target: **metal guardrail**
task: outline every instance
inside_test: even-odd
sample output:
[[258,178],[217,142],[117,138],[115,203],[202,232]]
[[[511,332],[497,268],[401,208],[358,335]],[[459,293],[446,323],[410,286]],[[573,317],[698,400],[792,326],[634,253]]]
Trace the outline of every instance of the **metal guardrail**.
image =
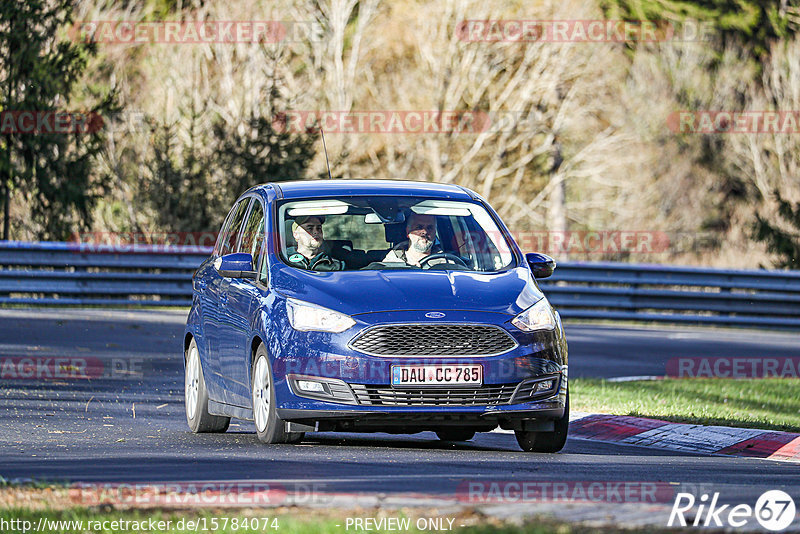
[[549,300],[568,318],[654,321],[680,323],[701,323],[718,325],[793,328],[800,328],[800,271],[731,270],[655,265],[608,263],[564,263],[559,265],[554,276],[539,283]]
[[187,306],[191,304],[191,274],[211,252],[210,247],[132,245],[125,247],[75,243],[45,242],[37,243],[0,241],[0,304],[128,306],[133,305],[162,306]]
[[[540,282],[542,289],[564,318],[624,320],[790,328],[800,329],[800,271],[774,271],[716,270],[703,268],[611,263],[568,263],[560,263],[553,277]],[[104,247],[95,244],[0,242],[0,304],[44,305],[149,306],[188,306],[191,302],[191,273],[210,253],[209,247],[157,246]]]

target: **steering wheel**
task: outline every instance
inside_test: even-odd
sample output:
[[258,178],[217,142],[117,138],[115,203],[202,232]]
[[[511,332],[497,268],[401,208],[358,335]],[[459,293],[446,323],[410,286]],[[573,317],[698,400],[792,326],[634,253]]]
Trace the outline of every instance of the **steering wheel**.
[[438,259],[446,259],[453,263],[459,264],[465,268],[469,269],[469,267],[464,259],[454,254],[445,252],[431,254],[424,257],[419,261],[420,268],[426,268],[430,269],[430,266],[426,267],[431,260]]

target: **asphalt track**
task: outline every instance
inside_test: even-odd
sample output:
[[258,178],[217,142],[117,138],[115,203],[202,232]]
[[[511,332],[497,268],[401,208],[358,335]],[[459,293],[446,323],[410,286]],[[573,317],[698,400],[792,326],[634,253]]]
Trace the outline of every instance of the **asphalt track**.
[[[506,481],[571,482],[578,485],[594,481],[674,484],[669,487],[697,494],[719,492],[720,503],[753,503],[766,490],[783,489],[800,504],[800,465],[764,460],[674,452],[570,438],[563,452],[556,455],[521,453],[512,434],[499,433],[480,434],[469,443],[440,443],[432,433],[407,435],[310,433],[301,445],[266,446],[258,442],[249,422],[235,421],[224,435],[191,435],[186,425],[183,408],[183,365],[180,351],[185,312],[46,309],[42,310],[0,310],[0,357],[92,357],[117,370],[109,376],[85,380],[37,380],[26,378],[0,380],[0,475],[7,480],[24,479],[76,482],[272,481],[289,488],[312,484],[318,496],[347,493],[369,495],[422,494],[451,498],[468,482]],[[682,327],[624,327],[568,324],[566,328],[570,349],[570,376],[603,377],[664,374],[666,361],[677,356],[798,356],[797,334]],[[654,524],[665,525],[671,500],[666,498],[666,509],[632,504]],[[527,504],[526,513],[536,512],[536,506]]]

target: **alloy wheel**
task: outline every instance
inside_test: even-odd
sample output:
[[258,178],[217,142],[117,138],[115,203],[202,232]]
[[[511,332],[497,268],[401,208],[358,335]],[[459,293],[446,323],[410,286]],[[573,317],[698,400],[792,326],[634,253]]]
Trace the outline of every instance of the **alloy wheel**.
[[199,391],[199,364],[197,348],[193,346],[189,354],[186,365],[185,386],[185,401],[187,414],[190,419],[194,419],[197,410]]
[[270,403],[269,376],[267,376],[268,370],[267,363],[264,358],[259,358],[257,362],[254,374],[253,395],[253,406],[255,423],[258,431],[262,432],[266,429],[269,415]]

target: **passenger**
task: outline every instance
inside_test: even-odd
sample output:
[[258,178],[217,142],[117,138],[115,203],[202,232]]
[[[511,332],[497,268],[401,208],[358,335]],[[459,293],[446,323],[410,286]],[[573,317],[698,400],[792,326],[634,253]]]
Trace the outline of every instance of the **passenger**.
[[325,216],[300,216],[295,218],[292,227],[292,234],[298,246],[287,248],[288,264],[304,269],[319,271],[338,271],[344,269],[344,263],[332,257],[326,250],[324,238],[323,227]]
[[442,251],[440,247],[434,244],[436,239],[437,225],[435,216],[412,213],[406,221],[406,233],[408,240],[398,244],[385,257],[382,262],[391,263],[404,262],[408,265],[420,267],[420,261],[428,255]]

